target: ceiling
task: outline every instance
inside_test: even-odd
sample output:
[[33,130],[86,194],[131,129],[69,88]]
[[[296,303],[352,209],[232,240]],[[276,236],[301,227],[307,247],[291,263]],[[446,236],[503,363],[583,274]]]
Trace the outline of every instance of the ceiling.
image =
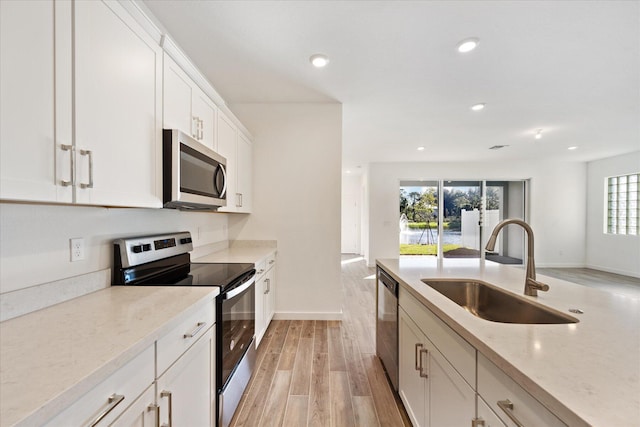
[[[230,107],[239,103],[309,103],[340,102],[343,109],[343,168],[355,170],[366,163],[384,161],[501,161],[550,158],[562,160],[587,161],[640,150],[640,1],[626,1],[196,1],[146,0],[142,1],[220,93]],[[478,37],[481,43],[474,51],[462,55],[455,46],[467,37]],[[310,65],[309,56],[322,52],[331,58],[328,67],[319,70]],[[475,103],[486,103],[486,108],[476,113],[469,108]],[[537,129],[542,129],[542,139],[534,139]],[[507,145],[500,150],[488,150],[494,145]]]

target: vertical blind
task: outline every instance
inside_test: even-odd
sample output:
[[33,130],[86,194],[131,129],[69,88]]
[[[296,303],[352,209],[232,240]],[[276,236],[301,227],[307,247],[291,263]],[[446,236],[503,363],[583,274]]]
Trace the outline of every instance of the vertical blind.
[[640,208],[639,204],[640,194],[640,173],[625,175],[608,178],[607,223],[607,233],[611,234],[634,235],[640,235],[640,225],[638,221],[640,214]]

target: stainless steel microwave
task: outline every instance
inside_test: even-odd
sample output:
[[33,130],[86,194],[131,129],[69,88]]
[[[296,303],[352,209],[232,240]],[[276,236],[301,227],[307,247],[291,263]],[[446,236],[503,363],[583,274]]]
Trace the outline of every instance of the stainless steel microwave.
[[163,129],[163,207],[170,208],[197,210],[214,210],[222,206],[226,206],[227,179],[226,174],[226,159],[179,130],[171,129]]

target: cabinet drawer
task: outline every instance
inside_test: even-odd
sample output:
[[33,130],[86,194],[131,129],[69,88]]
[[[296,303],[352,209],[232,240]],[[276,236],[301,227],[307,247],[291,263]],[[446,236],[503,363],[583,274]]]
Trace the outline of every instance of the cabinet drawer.
[[[103,413],[107,413],[97,426],[107,426],[126,409],[154,382],[154,355],[153,344],[86,394],[45,425],[50,427],[61,426],[69,426],[92,425]],[[113,396],[113,400],[109,399]]]
[[491,408],[508,427],[515,425],[506,413],[509,409],[504,410],[498,405],[499,401],[509,400],[514,406],[510,411],[513,416],[519,420],[521,424],[528,426],[545,426],[549,427],[566,426],[557,417],[484,356],[479,353],[478,358],[478,392]]
[[209,303],[199,309],[194,313],[188,316],[177,326],[164,336],[157,341],[157,377],[161,376],[166,370],[172,364],[211,327],[215,323],[214,302],[210,301]]
[[422,331],[444,356],[456,369],[469,385],[475,389],[476,385],[476,349],[467,342],[443,322],[434,314],[407,291],[401,287],[399,291],[399,304],[414,321]]

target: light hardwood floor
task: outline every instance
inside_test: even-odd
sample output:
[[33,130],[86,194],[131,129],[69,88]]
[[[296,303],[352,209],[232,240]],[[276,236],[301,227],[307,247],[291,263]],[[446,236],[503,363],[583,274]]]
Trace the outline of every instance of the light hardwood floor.
[[258,349],[258,364],[231,424],[236,427],[280,426],[291,427],[313,426],[324,427],[359,426],[411,426],[404,411],[391,389],[382,367],[375,353],[375,268],[367,268],[363,260],[352,261],[356,256],[343,256],[342,277],[344,298],[343,321],[272,321]]
[[640,299],[640,279],[633,277],[627,276],[586,268],[538,268],[537,273],[576,283],[609,292],[628,296]]

